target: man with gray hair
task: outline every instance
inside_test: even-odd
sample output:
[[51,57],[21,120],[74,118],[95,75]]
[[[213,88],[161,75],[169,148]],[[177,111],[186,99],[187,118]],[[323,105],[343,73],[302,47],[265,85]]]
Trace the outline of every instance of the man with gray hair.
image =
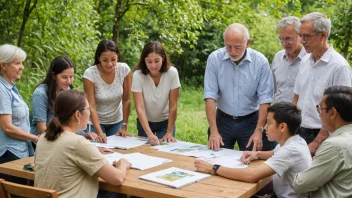
[[284,49],[276,53],[272,62],[272,69],[274,76],[275,89],[275,93],[274,102],[292,102],[294,95],[293,89],[299,68],[300,63],[303,57],[307,54],[300,41],[299,35],[300,19],[291,15],[280,20],[277,25],[279,31],[279,35],[278,39],[282,45]]
[[313,156],[320,145],[330,134],[322,128],[322,124],[315,106],[320,102],[323,97],[323,93],[326,88],[337,85],[351,86],[351,70],[349,65],[345,58],[335,51],[331,45],[329,45],[327,41],[330,33],[331,23],[329,19],[324,15],[317,12],[312,13],[308,14],[301,19],[300,32],[301,43],[302,43],[306,51],[311,54],[302,59],[299,72],[295,83],[294,90],[295,96],[292,104],[296,104],[302,110],[302,121],[301,126],[298,132],[306,141],[309,147],[311,153]]
[[204,80],[204,98],[206,105],[206,113],[209,125],[208,136],[209,136],[208,145],[209,149],[219,150],[220,146],[226,148],[233,149],[236,142],[238,143],[240,150],[273,150],[277,144],[269,142],[266,136],[262,134],[263,128],[266,122],[267,109],[272,101],[273,93],[273,82],[272,73],[268,61],[263,54],[250,48],[249,49],[250,41],[248,30],[243,24],[234,23],[228,26],[224,33],[224,43],[225,47],[219,49],[210,54],[208,58],[207,63]]

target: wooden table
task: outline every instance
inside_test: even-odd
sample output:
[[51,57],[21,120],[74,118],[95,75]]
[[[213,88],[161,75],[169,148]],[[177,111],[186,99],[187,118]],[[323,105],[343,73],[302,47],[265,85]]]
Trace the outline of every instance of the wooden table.
[[[116,186],[106,183],[104,180],[100,179],[99,188],[110,191],[123,193],[136,196],[145,197],[210,197],[250,197],[271,181],[271,177],[268,177],[256,183],[248,183],[231,180],[218,176],[214,175],[209,178],[193,184],[178,189],[174,189],[166,186],[155,183],[142,180],[138,178],[141,175],[172,167],[172,166],[189,170],[195,171],[194,163],[195,158],[170,153],[160,152],[148,145],[144,145],[139,147],[127,150],[114,150],[117,152],[125,154],[128,153],[138,152],[153,156],[167,158],[173,160],[171,163],[167,163],[153,168],[142,171],[132,169],[128,170],[126,179],[122,186]],[[3,173],[31,180],[34,180],[34,172],[23,170],[23,164],[34,163],[34,158],[30,157],[2,164],[0,164],[0,173]],[[249,168],[260,166],[265,161],[259,160],[260,161],[255,161],[250,164]]]

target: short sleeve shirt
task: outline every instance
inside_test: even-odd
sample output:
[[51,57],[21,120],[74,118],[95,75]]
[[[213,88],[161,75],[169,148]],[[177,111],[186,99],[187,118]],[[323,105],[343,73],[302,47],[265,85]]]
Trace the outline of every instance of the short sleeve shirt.
[[274,76],[275,82],[275,103],[282,102],[292,102],[294,95],[293,89],[294,87],[295,82],[299,69],[300,63],[303,57],[307,54],[304,48],[303,46],[300,52],[296,58],[292,61],[290,60],[286,51],[282,50],[276,53],[273,60],[272,65],[272,69]]
[[[3,78],[0,75],[0,115],[11,115],[12,119],[12,124],[15,126],[21,128],[25,132],[29,133],[30,129],[29,116],[29,110],[27,105],[24,101],[20,95],[18,90],[16,88],[14,83],[10,84]],[[29,156],[29,152],[27,142],[13,138],[4,133],[4,132],[0,127],[0,157],[8,150],[13,154],[20,158],[25,158]]]
[[312,161],[310,152],[305,140],[298,135],[289,138],[281,148],[278,144],[274,150],[274,155],[265,162],[268,166],[272,168],[276,173],[273,177],[273,182],[274,190],[276,194],[279,198],[294,198],[298,197],[301,198],[309,196],[307,195],[296,195],[293,189],[293,181],[296,174],[305,170],[309,168]]
[[329,48],[318,61],[314,62],[313,55],[308,55],[303,58],[300,65],[299,72],[297,76],[295,84],[294,89],[295,94],[299,95],[297,106],[301,109],[302,121],[301,126],[306,128],[315,129],[321,129],[321,121],[318,113],[316,109],[316,105],[319,104],[323,97],[324,90],[329,87],[337,85],[351,86],[352,79],[351,78],[351,69],[347,61],[338,53],[330,46]]
[[47,85],[45,84],[41,84],[34,90],[31,101],[32,109],[31,134],[38,135],[38,129],[36,123],[37,122],[46,122],[46,126],[51,121],[53,117],[53,113],[49,110],[48,106]]
[[132,92],[139,92],[143,93],[144,104],[147,117],[148,121],[153,122],[160,122],[168,119],[169,111],[169,95],[171,90],[178,88],[181,86],[179,78],[177,69],[171,65],[167,72],[163,72],[158,86],[156,87],[153,80],[149,74],[145,75],[140,70],[136,70],[133,74],[132,87]]
[[34,186],[37,187],[53,189],[57,191],[60,198],[83,197],[92,198],[96,198],[99,187],[98,177],[96,174],[98,170],[108,163],[107,159],[99,152],[98,148],[83,137],[73,133],[65,131],[54,141],[48,141],[44,136],[46,135],[41,135],[38,141],[35,156],[35,175]]
[[96,65],[89,67],[84,73],[83,78],[84,78],[90,81],[94,84],[95,98],[98,117],[101,124],[115,124],[123,120],[122,109],[123,83],[126,76],[129,74],[130,70],[129,66],[127,64],[118,62],[115,68],[115,77],[114,81],[110,84],[105,83],[105,82],[101,77],[99,73],[98,69]]

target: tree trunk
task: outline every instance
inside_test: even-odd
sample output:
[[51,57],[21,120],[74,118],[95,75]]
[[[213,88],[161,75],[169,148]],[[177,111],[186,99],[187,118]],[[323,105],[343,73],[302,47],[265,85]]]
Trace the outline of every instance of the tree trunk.
[[116,2],[115,15],[113,28],[112,32],[113,34],[112,39],[118,46],[119,33],[119,29],[121,21],[123,16],[121,11],[122,9],[122,0],[117,0]]
[[26,3],[25,8],[23,13],[22,22],[19,34],[17,45],[19,47],[21,47],[22,40],[24,33],[26,24],[29,18],[30,14],[35,7],[37,3],[37,0],[34,0],[32,8],[31,6],[30,8],[31,0],[27,0]]

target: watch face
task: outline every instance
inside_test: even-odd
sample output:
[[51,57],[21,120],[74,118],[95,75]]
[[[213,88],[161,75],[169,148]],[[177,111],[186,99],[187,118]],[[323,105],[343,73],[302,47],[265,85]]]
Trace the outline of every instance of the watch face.
[[212,166],[214,167],[212,168],[214,173],[216,173],[216,172],[220,166],[221,165],[216,164]]
[[263,133],[267,131],[263,128],[265,127],[261,127],[260,126],[259,131]]

